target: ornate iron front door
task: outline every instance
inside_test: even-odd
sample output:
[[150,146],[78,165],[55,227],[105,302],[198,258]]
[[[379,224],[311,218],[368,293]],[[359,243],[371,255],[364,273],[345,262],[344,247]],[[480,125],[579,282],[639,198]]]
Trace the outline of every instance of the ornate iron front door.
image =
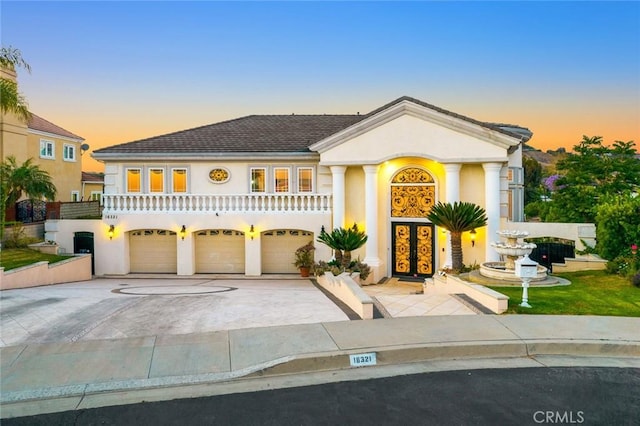
[[393,250],[392,254],[393,276],[429,277],[433,275],[434,255],[433,244],[434,246],[434,228],[432,224],[424,223],[400,222],[392,222],[392,244]]

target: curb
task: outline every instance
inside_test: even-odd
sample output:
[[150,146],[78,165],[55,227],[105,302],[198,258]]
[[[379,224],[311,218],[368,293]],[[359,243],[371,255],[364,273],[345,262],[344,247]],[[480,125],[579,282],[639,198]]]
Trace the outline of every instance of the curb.
[[300,374],[319,371],[330,371],[364,367],[351,367],[349,355],[376,352],[377,366],[382,366],[441,360],[447,360],[501,358],[517,358],[549,355],[603,357],[640,358],[640,343],[633,341],[579,340],[498,340],[500,341],[462,342],[436,343],[406,346],[392,346],[381,349],[369,349],[299,355],[286,362],[272,365],[249,374],[245,377],[267,377],[279,375]]
[[[258,379],[352,370],[356,369],[365,373],[368,368],[384,367],[450,360],[528,359],[538,356],[565,356],[603,358],[621,358],[640,359],[640,342],[633,341],[583,340],[502,340],[424,344],[407,346],[392,346],[379,349],[372,348],[337,352],[328,352],[282,357],[268,362],[231,372],[95,383],[43,388],[26,391],[3,392],[0,399],[4,418],[76,409],[85,398],[96,397],[109,400],[109,395],[113,394],[112,402],[103,405],[115,405],[147,401],[144,392],[157,391],[165,396],[156,396],[157,400],[168,400],[181,397],[173,389],[239,382]],[[349,355],[376,352],[376,365],[372,367],[351,367]],[[123,400],[115,395],[126,396]]]

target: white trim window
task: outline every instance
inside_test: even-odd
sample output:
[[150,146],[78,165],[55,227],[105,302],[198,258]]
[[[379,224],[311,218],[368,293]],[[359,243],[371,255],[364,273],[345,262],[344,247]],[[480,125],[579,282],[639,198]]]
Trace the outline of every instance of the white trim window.
[[279,193],[286,193],[290,192],[290,169],[285,167],[273,167],[273,176],[274,192]]
[[297,193],[312,193],[314,190],[313,179],[313,175],[314,169],[311,167],[297,167]]
[[266,193],[266,181],[267,169],[264,167],[252,167],[250,170],[250,193]]
[[79,202],[80,200],[80,192],[77,190],[72,190],[71,193],[71,201],[74,202]]
[[126,168],[126,193],[141,193],[141,168]]
[[63,147],[63,160],[66,161],[70,161],[75,162],[76,160],[76,146],[74,145],[68,144],[64,144]]
[[164,193],[164,169],[160,168],[149,168],[148,175],[149,173],[149,193]]
[[171,168],[172,184],[172,193],[187,193],[188,174],[186,168]]
[[53,140],[40,139],[40,158],[49,159],[55,159],[55,144]]
[[103,203],[102,198],[102,194],[104,194],[100,191],[91,191],[90,194],[90,200],[93,201],[99,201],[100,205],[104,204]]

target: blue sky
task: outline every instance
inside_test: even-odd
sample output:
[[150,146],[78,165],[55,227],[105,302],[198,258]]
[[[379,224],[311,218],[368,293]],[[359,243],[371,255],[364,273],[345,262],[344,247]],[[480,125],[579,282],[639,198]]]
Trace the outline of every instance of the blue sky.
[[573,146],[583,134],[604,136],[606,143],[616,139],[640,141],[640,2],[89,2],[3,2],[1,7],[2,45],[19,48],[32,68],[32,74],[19,73],[19,84],[33,112],[85,138],[95,148],[251,114],[308,113],[366,113],[400,96],[407,95],[480,120],[515,123],[534,130],[533,145],[542,149]]

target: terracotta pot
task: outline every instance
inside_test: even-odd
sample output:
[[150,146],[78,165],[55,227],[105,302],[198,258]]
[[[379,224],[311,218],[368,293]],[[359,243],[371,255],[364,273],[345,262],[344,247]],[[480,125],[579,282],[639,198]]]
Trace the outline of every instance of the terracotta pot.
[[310,268],[308,267],[301,267],[299,268],[301,277],[309,277],[310,275]]

